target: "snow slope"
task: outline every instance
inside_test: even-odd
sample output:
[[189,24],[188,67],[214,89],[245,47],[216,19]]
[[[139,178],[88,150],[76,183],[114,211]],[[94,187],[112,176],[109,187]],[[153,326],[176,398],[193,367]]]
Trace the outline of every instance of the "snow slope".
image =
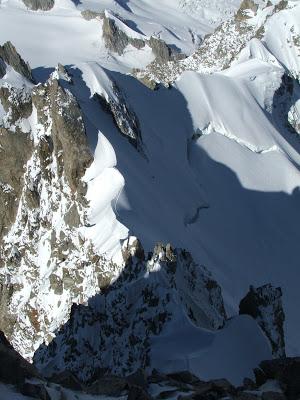
[[270,351],[265,338],[257,328],[257,326],[251,318],[247,316],[240,316],[228,322],[224,328],[214,333],[207,331],[196,329],[184,320],[175,318],[172,325],[168,327],[159,339],[154,339],[152,346],[153,367],[166,373],[183,370],[189,370],[197,376],[201,377],[205,380],[221,378],[221,376],[227,379],[232,383],[236,385],[242,384],[244,377],[254,378],[253,370],[257,364],[263,359],[267,359],[271,357]]

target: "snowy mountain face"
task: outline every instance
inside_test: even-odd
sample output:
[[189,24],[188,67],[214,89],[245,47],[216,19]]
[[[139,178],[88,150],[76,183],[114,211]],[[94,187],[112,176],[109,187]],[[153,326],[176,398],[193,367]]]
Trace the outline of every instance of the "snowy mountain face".
[[161,1],[65,0],[1,0],[0,5],[0,222],[0,328],[18,352],[48,377],[68,371],[85,386],[105,372],[125,378],[143,368],[150,377],[154,369],[164,375],[186,370],[204,380],[225,378],[239,386],[245,377],[254,377],[253,370],[265,358],[299,355],[299,306],[298,273],[300,155],[300,1],[243,1],[165,0]]

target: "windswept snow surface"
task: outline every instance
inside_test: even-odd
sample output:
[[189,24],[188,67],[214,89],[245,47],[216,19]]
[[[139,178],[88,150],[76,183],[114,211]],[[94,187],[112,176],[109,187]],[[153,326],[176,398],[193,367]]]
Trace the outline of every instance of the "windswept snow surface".
[[121,192],[124,185],[124,179],[120,173],[116,168],[116,156],[113,148],[110,143],[103,134],[99,132],[97,145],[94,155],[94,161],[83,178],[88,184],[87,198],[90,203],[90,213],[88,216],[90,227],[82,229],[84,236],[92,240],[96,248],[100,253],[104,253],[114,261],[120,264],[122,260],[120,249],[120,241],[128,236],[128,229],[116,220],[116,216],[112,207],[117,198]]

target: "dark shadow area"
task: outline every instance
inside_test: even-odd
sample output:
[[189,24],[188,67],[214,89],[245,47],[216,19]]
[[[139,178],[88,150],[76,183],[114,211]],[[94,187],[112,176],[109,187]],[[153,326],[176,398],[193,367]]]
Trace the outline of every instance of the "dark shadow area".
[[82,3],[82,1],[80,0],[72,0],[72,1],[75,5],[76,6],[83,4]]
[[50,75],[55,69],[56,68],[44,67],[38,67],[33,69],[32,68],[32,73],[34,80],[38,83],[45,83],[48,79]]
[[132,11],[128,4],[129,4],[129,0],[115,0],[115,2],[127,11],[129,12],[133,12]]
[[144,33],[140,30],[135,22],[131,20],[126,19],[125,21],[124,19],[124,23],[130,28],[136,32],[141,34],[144,35]]
[[[300,99],[300,87],[299,82],[295,79],[291,77],[286,74],[283,74],[280,87],[275,91],[273,99],[273,104],[271,117],[267,112],[266,114],[271,121],[271,122],[278,130],[287,142],[300,154],[300,137],[293,127],[289,124],[288,119],[288,113],[293,105]],[[295,165],[298,169],[299,169],[299,165]]]

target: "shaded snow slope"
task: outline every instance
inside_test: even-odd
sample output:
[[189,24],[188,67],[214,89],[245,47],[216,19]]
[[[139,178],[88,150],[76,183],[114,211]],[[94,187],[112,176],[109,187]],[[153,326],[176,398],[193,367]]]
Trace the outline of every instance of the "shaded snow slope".
[[217,379],[221,376],[229,380],[232,384],[238,385],[242,384],[244,377],[254,378],[253,370],[263,357],[270,357],[270,350],[266,342],[266,339],[251,318],[243,316],[234,318],[228,322],[223,329],[213,333],[198,329],[183,319],[175,317],[172,324],[164,331],[159,339],[154,339],[152,345],[153,367],[168,373],[175,371],[188,370],[206,380],[213,379]]

